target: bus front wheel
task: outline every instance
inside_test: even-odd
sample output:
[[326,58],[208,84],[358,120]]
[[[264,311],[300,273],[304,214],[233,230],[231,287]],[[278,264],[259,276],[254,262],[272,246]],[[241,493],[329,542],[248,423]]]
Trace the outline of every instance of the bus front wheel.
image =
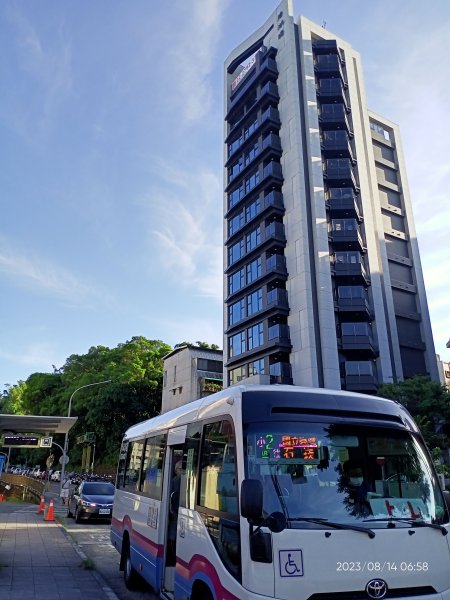
[[197,583],[193,588],[191,600],[214,600],[213,596],[209,588],[205,584],[201,583]]
[[124,544],[123,553],[122,557],[124,568],[124,580],[126,587],[130,590],[134,590],[138,587],[139,579],[139,575],[132,565],[131,560],[130,550],[130,546],[128,540]]

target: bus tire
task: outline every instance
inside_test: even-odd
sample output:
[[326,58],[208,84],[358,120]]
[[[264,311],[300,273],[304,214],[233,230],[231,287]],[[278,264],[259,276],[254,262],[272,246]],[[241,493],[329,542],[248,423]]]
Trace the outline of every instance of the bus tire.
[[124,569],[124,580],[126,587],[130,590],[134,590],[138,587],[139,583],[139,575],[132,565],[131,561],[130,546],[128,539],[124,543],[122,551],[122,562]]
[[214,600],[212,593],[206,584],[202,582],[198,582],[194,584],[192,593],[191,600]]

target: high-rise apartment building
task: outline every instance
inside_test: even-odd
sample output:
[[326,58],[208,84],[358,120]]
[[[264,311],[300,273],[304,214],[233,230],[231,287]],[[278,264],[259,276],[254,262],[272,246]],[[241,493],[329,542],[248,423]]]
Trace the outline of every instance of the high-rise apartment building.
[[348,43],[305,18],[294,20],[291,1],[284,0],[262,26],[232,52],[225,63],[224,240],[224,342],[225,386],[257,374],[270,376],[271,382],[371,392],[379,385],[422,373],[439,380],[418,248],[398,127],[367,109],[360,55]]

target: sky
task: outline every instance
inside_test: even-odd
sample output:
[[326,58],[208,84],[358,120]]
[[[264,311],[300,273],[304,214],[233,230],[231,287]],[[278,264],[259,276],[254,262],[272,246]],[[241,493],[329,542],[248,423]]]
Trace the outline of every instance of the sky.
[[[222,230],[223,62],[233,48],[264,23],[279,3],[274,0],[98,0],[92,2],[2,0],[0,7],[0,381],[0,386],[17,383],[35,372],[53,372],[72,354],[84,354],[94,345],[114,347],[136,336],[162,340],[171,346],[182,341],[222,344]],[[443,360],[449,361],[450,313],[449,303],[450,227],[449,175],[450,168],[448,32],[450,28],[450,3],[446,0],[421,1],[393,2],[389,0],[294,0],[295,15],[304,15],[349,42],[361,54],[369,108],[400,125],[436,350]]]

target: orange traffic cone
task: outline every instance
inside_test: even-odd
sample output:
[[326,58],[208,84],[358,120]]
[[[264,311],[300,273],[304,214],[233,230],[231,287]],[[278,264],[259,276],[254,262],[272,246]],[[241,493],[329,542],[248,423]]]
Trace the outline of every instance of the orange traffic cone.
[[44,511],[45,511],[45,499],[43,495],[42,494],[40,504],[38,508],[37,514],[39,514]]
[[54,521],[54,508],[53,499],[51,499],[50,502],[48,510],[44,517],[44,521]]

